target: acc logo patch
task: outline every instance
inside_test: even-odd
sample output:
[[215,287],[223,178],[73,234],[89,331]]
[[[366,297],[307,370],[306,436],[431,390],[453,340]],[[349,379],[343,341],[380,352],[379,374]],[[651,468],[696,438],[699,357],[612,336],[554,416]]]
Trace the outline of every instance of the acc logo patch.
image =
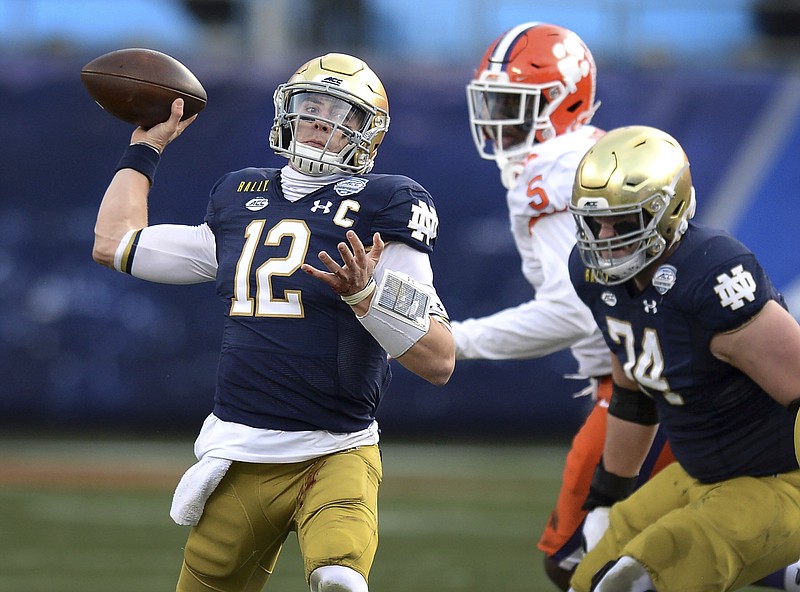
[[268,198],[264,197],[257,197],[252,199],[245,203],[246,208],[251,211],[258,211],[268,206],[269,202]]
[[607,306],[612,307],[617,304],[617,300],[616,296],[612,292],[604,291],[601,295],[601,299]]
[[340,196],[344,197],[358,193],[364,189],[368,181],[366,178],[354,177],[338,182],[334,187],[335,192]]
[[668,265],[661,265],[656,271],[652,280],[652,284],[659,293],[659,294],[663,295],[673,287],[676,282],[677,276],[677,270],[674,266]]

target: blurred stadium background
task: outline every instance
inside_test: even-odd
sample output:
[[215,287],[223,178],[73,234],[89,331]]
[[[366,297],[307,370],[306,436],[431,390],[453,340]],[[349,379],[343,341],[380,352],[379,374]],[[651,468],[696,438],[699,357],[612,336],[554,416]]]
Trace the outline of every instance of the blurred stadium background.
[[[599,68],[597,125],[608,128],[633,123],[656,125],[677,136],[689,154],[699,198],[699,218],[727,228],[751,245],[798,312],[800,305],[798,261],[800,124],[800,0],[666,0],[662,2],[577,0],[567,3],[501,0],[114,0],[0,0],[0,116],[5,139],[0,170],[5,195],[0,206],[0,333],[0,424],[12,428],[127,430],[134,433],[193,433],[209,409],[222,311],[210,284],[186,288],[149,285],[96,266],[90,258],[94,214],[131,128],[100,110],[89,98],[78,79],[79,67],[104,52],[123,47],[146,46],[173,54],[195,71],[207,88],[210,103],[188,135],[170,147],[152,195],[152,221],[198,223],[204,215],[207,191],[221,173],[248,165],[283,165],[267,148],[273,89],[311,56],[334,50],[358,53],[381,75],[390,97],[392,125],[375,170],[407,174],[423,183],[435,197],[442,225],[434,262],[437,284],[453,319],[483,314],[530,297],[507,229],[504,196],[494,163],[480,160],[470,140],[464,87],[488,43],[508,27],[527,20],[552,21],[576,30],[593,49]],[[548,437],[571,432],[582,416],[585,401],[570,398],[582,386],[560,379],[575,368],[570,356],[558,353],[544,360],[500,363],[463,362],[446,389],[431,388],[399,368],[380,415],[385,432],[396,436],[521,438]]]
[[[556,22],[577,31],[592,49],[599,66],[597,125],[607,128],[636,123],[658,126],[678,137],[688,152],[698,193],[700,219],[726,228],[753,247],[798,315],[800,308],[800,199],[800,0],[573,0],[566,2],[515,0],[0,0],[0,128],[4,136],[0,172],[4,192],[0,215],[0,391],[0,592],[59,590],[155,590],[172,586],[184,533],[166,518],[169,492],[191,457],[191,440],[210,407],[221,314],[212,286],[172,287],[147,284],[95,266],[90,255],[95,210],[131,129],[96,107],[79,83],[79,68],[95,56],[120,47],[144,46],[170,53],[193,69],[208,89],[209,106],[162,162],[152,196],[153,222],[201,222],[209,188],[222,172],[249,165],[282,166],[267,148],[273,89],[306,60],[327,50],[357,53],[376,69],[389,92],[392,124],[377,161],[376,172],[404,173],[422,182],[436,198],[442,227],[433,263],[439,289],[453,319],[484,314],[531,297],[506,227],[504,196],[494,163],[479,160],[470,140],[464,87],[487,44],[508,27],[529,20]],[[376,590],[480,590],[498,586],[507,591],[548,589],[531,548],[555,494],[563,451],[587,404],[570,396],[582,386],[560,378],[574,371],[574,362],[564,353],[531,362],[461,362],[449,386],[431,388],[399,368],[380,414],[387,449],[383,539],[378,569]],[[474,443],[444,451],[421,443],[455,441]],[[479,447],[473,442],[505,442],[512,447]],[[303,589],[295,578],[277,589]],[[42,441],[30,435],[73,438]]]

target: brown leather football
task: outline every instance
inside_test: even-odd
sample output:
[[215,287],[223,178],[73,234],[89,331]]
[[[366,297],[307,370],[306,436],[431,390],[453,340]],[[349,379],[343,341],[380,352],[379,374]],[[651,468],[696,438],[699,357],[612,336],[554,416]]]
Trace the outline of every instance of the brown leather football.
[[93,99],[105,110],[123,121],[148,128],[169,119],[172,102],[177,98],[184,98],[184,120],[199,112],[207,105],[207,93],[198,79],[186,66],[171,56],[154,50],[141,48],[128,48],[114,51],[100,56],[91,61],[81,69],[81,80]]

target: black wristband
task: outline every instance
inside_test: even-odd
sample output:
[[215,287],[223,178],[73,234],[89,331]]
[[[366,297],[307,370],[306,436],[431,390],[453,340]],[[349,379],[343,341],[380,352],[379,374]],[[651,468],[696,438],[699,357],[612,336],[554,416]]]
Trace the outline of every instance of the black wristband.
[[637,481],[637,477],[621,477],[607,471],[604,467],[602,457],[594,472],[588,495],[582,507],[583,510],[589,511],[597,507],[604,506],[611,506],[616,502],[626,498],[634,491]]
[[116,172],[122,169],[129,168],[137,171],[147,177],[152,186],[155,174],[160,158],[159,152],[153,147],[147,144],[141,143],[136,143],[128,146],[122,156],[115,171]]
[[644,392],[625,388],[613,383],[612,388],[612,396],[609,403],[608,410],[609,414],[621,419],[642,425],[650,426],[659,423],[655,400]]

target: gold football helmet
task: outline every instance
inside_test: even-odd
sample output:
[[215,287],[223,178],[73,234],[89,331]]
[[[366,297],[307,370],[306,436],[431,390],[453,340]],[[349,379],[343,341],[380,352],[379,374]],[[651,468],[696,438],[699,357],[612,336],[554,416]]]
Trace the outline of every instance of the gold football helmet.
[[[582,159],[577,170],[570,207],[577,224],[577,246],[584,264],[593,271],[597,281],[607,285],[619,284],[633,277],[680,239],[695,211],[695,195],[686,155],[677,141],[665,132],[646,126],[629,126],[610,131],[595,144]],[[613,237],[599,237],[601,222],[614,227]]]
[[307,174],[317,176],[333,173],[364,174],[371,170],[379,146],[389,125],[388,101],[383,85],[375,73],[362,60],[346,54],[331,53],[313,59],[301,66],[287,82],[278,86],[274,94],[275,117],[270,133],[270,147],[278,154],[287,157],[296,169]]

